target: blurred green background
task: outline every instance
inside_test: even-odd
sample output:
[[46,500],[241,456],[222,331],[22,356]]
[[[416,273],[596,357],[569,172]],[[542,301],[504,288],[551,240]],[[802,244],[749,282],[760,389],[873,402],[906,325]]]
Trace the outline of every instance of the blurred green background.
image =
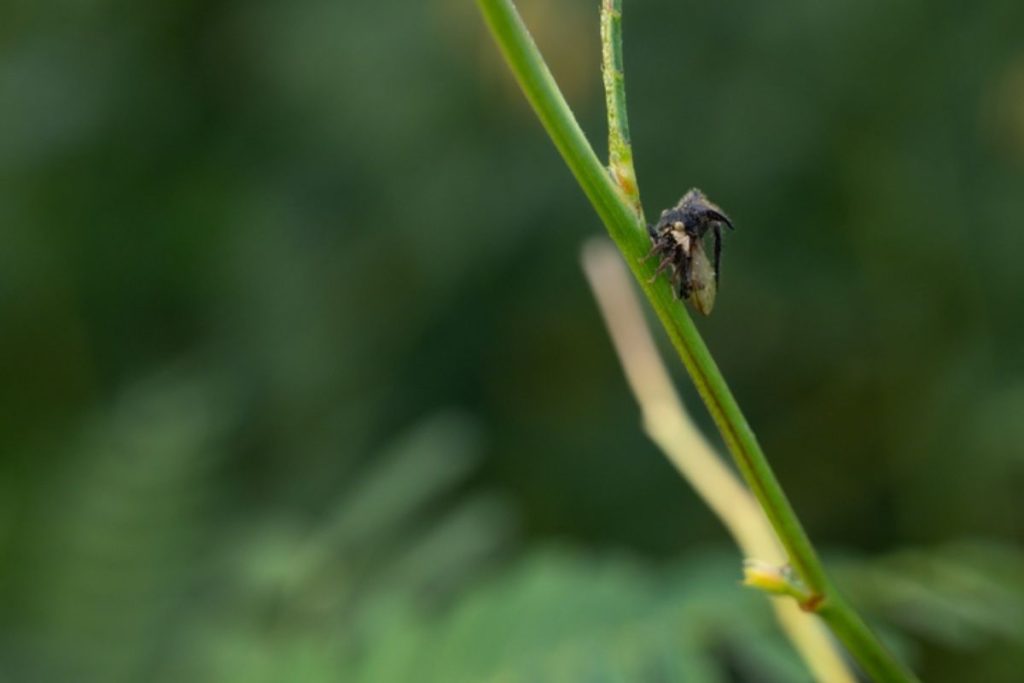
[[[807,681],[761,598],[739,587],[740,559],[719,525],[647,440],[577,262],[581,241],[603,229],[508,76],[470,0],[352,2],[347,0],[5,1],[0,21],[0,681]],[[696,184],[733,216],[715,315],[698,322],[803,520],[856,603],[928,681],[1020,681],[1024,664],[1024,278],[1024,5],[1017,0],[972,2],[626,2],[625,51],[637,169],[650,216]],[[596,0],[523,0],[520,5],[585,129],[604,149]],[[680,369],[676,377],[701,425],[714,432]]]

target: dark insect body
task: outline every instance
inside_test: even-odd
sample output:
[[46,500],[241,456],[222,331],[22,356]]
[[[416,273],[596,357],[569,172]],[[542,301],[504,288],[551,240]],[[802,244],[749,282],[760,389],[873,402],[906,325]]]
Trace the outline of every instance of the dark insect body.
[[[673,288],[679,298],[690,300],[700,313],[709,314],[713,306],[719,278],[722,244],[722,224],[734,229],[727,215],[697,188],[688,191],[675,207],[663,211],[658,222],[648,228],[653,245],[648,258],[657,255],[660,259],[654,278],[666,270],[671,270]],[[705,236],[710,233],[713,238],[713,266],[709,262],[703,246]]]

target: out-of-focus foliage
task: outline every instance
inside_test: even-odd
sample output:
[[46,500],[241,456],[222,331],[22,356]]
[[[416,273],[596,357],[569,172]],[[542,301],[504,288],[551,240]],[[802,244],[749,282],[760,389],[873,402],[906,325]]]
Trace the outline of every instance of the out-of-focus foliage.
[[[450,680],[796,680],[795,663],[760,598],[738,587],[739,557],[706,549],[726,542],[721,530],[639,432],[636,414],[575,262],[579,241],[601,228],[508,78],[469,0],[358,3],[342,0],[9,2],[0,5],[0,681],[235,681]],[[649,215],[697,184],[733,216],[715,315],[700,324],[813,537],[825,548],[857,548],[841,576],[853,599],[891,629],[927,681],[1015,681],[1023,668],[1019,492],[1024,484],[1024,289],[1019,262],[1024,249],[1024,5],[1015,0],[972,3],[659,2],[626,3],[625,50],[636,162]],[[520,4],[587,131],[603,138],[595,0],[524,0]]]

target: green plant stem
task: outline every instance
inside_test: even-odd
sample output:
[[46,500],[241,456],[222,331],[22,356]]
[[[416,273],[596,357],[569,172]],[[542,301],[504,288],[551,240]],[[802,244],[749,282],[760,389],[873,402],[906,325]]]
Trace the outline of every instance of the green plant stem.
[[816,597],[804,608],[817,611],[862,666],[876,681],[915,681],[914,676],[895,660],[836,590],[826,574],[816,552],[769,465],[756,438],[684,306],[674,296],[665,279],[652,280],[656,265],[644,258],[651,247],[645,225],[598,158],[578,124],[511,0],[476,0],[497,43],[523,91],[555,145],[605,225],[658,316],[716,424],[745,481],[761,505],[787,553],[793,568]]
[[602,73],[606,98],[609,144],[609,170],[642,222],[643,213],[633,161],[626,104],[621,31],[622,16],[621,0],[603,0],[601,12]]

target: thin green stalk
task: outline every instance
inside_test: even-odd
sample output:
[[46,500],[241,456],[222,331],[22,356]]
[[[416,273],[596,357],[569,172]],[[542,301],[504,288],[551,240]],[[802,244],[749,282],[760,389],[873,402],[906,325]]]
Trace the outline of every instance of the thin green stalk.
[[609,171],[643,222],[643,213],[633,161],[626,104],[621,31],[622,16],[621,0],[603,0],[601,14],[602,71],[606,96],[609,144]]
[[816,552],[769,465],[751,429],[684,306],[677,301],[664,279],[651,281],[656,265],[643,259],[651,246],[642,220],[598,158],[578,124],[526,28],[510,0],[476,0],[481,12],[527,99],[612,237],[669,335],[671,341],[710,412],[741,473],[777,533],[796,572],[815,597],[803,607],[818,612],[863,667],[876,681],[915,681],[914,676],[896,661],[836,590],[826,574]]

